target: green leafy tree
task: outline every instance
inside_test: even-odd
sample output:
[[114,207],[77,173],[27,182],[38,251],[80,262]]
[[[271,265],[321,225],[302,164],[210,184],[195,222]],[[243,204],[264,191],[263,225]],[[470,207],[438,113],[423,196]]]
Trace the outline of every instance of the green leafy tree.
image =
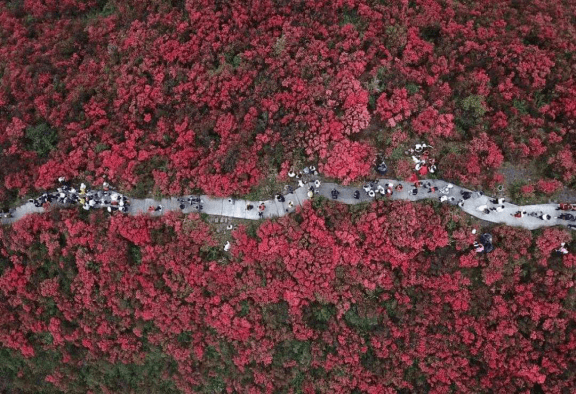
[[41,157],[46,157],[51,151],[55,149],[58,141],[57,131],[49,127],[49,125],[43,122],[35,126],[31,126],[26,129],[25,135],[28,140],[26,146],[28,150],[34,151]]

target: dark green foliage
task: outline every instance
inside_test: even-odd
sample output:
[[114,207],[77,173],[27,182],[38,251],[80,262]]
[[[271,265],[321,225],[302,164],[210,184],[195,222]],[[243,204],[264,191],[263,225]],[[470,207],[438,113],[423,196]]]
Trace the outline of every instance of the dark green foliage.
[[144,363],[141,365],[116,363],[112,364],[104,360],[99,360],[95,362],[86,363],[80,370],[81,381],[77,386],[100,392],[101,383],[107,387],[115,389],[119,392],[130,392],[133,390],[151,393],[179,393],[172,380],[167,380],[163,379],[163,373],[166,372],[172,373],[176,371],[176,362],[170,357],[163,353],[158,349],[152,349],[146,356]]
[[336,307],[332,304],[322,304],[318,302],[314,302],[305,308],[304,313],[304,318],[307,324],[312,328],[316,330],[326,330],[328,327],[328,322],[334,317],[336,313]]
[[140,265],[142,261],[142,256],[141,252],[140,247],[134,244],[130,244],[128,251],[128,253],[130,257],[130,261],[135,265]]
[[49,125],[43,122],[35,126],[30,126],[26,129],[25,133],[27,141],[26,144],[26,149],[36,152],[40,157],[46,157],[51,151],[55,149],[58,141],[57,131],[49,127]]
[[379,319],[377,315],[369,313],[361,308],[360,308],[355,304],[348,310],[344,316],[346,323],[352,328],[357,330],[361,332],[367,332],[375,330],[379,325]]

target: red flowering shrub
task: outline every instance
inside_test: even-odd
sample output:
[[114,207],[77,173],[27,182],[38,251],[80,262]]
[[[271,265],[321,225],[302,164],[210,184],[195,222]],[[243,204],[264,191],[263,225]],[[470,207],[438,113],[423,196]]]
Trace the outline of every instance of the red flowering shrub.
[[3,375],[14,389],[86,392],[92,390],[116,391],[120,389],[194,392],[219,390],[257,392],[289,391],[299,375],[299,388],[340,393],[362,390],[369,392],[398,391],[407,388],[445,392],[452,386],[461,390],[511,392],[541,387],[543,391],[562,392],[573,387],[575,354],[564,350],[576,347],[576,337],[567,330],[572,317],[574,253],[558,257],[551,252],[572,238],[568,231],[550,228],[533,238],[531,231],[503,226],[492,229],[495,250],[486,257],[469,250],[475,238],[463,213],[453,207],[400,201],[374,202],[362,210],[320,199],[279,220],[263,222],[255,232],[243,226],[234,231],[231,252],[226,254],[210,228],[195,214],[185,217],[171,213],[160,218],[108,216],[98,210],[83,221],[77,211],[59,211],[28,217],[0,230],[0,338]]
[[360,177],[365,176],[369,174],[373,166],[375,158],[375,149],[364,143],[350,141],[346,139],[339,142],[335,143],[324,162],[320,162],[319,170],[327,176],[342,179],[342,183],[346,185]]
[[553,194],[561,189],[562,189],[563,185],[560,181],[556,180],[549,180],[541,179],[537,182],[536,187],[538,191],[543,193],[549,195]]
[[525,197],[533,197],[534,195],[535,189],[534,185],[527,184],[529,185],[525,185],[521,186],[520,190],[521,194]]
[[[441,4],[426,2],[403,4],[375,4],[365,1],[317,2],[312,5],[232,2],[225,3],[185,2],[173,7],[160,3],[148,4],[131,0],[112,5],[105,2],[68,0],[11,2],[0,5],[0,22],[4,28],[0,56],[4,60],[0,88],[0,145],[4,155],[0,156],[0,195],[14,200],[16,188],[21,196],[34,189],[51,188],[59,175],[102,181],[103,175],[120,187],[142,195],[153,188],[166,194],[182,194],[196,188],[217,195],[246,193],[271,172],[281,172],[281,162],[324,159],[332,145],[346,138],[363,143],[373,140],[374,129],[387,140],[401,123],[410,137],[429,136],[431,144],[440,147],[447,140],[464,149],[489,130],[492,147],[478,155],[479,173],[467,174],[468,165],[438,166],[453,178],[474,185],[488,182],[501,161],[497,152],[516,165],[536,160],[547,162],[547,173],[564,184],[573,182],[576,169],[572,155],[575,84],[565,52],[575,45],[568,5],[558,2],[545,7],[531,3],[519,11],[515,4]],[[471,14],[479,23],[468,24]]]
[[420,135],[425,134],[429,134],[435,137],[451,137],[454,131],[453,115],[449,114],[439,114],[437,110],[432,107],[429,107],[421,112],[412,122],[412,127],[415,132]]

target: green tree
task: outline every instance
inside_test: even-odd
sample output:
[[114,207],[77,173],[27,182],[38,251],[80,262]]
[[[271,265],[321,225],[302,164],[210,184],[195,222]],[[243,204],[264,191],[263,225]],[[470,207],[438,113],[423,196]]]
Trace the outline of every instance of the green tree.
[[40,157],[46,157],[56,147],[58,140],[57,130],[51,129],[47,123],[43,122],[35,126],[29,126],[26,130],[25,134],[27,139],[26,149],[36,152]]

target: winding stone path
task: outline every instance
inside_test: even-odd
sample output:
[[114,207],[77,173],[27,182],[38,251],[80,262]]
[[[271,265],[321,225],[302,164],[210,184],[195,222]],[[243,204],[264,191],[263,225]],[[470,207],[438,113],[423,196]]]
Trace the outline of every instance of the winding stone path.
[[[438,188],[436,192],[428,193],[428,188],[419,187],[417,195],[412,195],[411,190],[415,188],[411,182],[388,179],[379,179],[378,184],[384,186],[388,183],[403,184],[403,190],[399,191],[395,190],[392,196],[387,198],[391,200],[407,200],[414,201],[431,198],[437,199],[443,195],[454,198],[445,202],[456,206],[461,199],[461,191],[468,191],[472,193],[472,197],[466,200],[461,208],[469,214],[487,221],[521,227],[532,230],[556,225],[573,226],[568,228],[575,229],[576,223],[555,218],[563,211],[556,210],[558,204],[547,204],[520,206],[504,201],[504,208],[501,212],[491,211],[489,215],[477,210],[477,206],[486,205],[490,208],[496,206],[490,202],[494,197],[485,196],[461,187],[454,185],[446,195],[439,192],[450,183],[440,180],[421,180],[422,184],[430,184]],[[244,219],[256,220],[260,219],[258,212],[259,201],[235,200],[231,204],[227,198],[215,198],[202,195],[203,213]],[[130,199],[130,205],[127,213],[131,215],[148,214],[152,216],[159,216],[168,211],[181,211],[185,214],[198,210],[186,203],[185,209],[180,210],[178,198],[174,198],[158,200],[150,199]],[[308,186],[314,184],[310,182],[307,186],[298,188],[291,194],[285,194],[285,202],[280,202],[275,199],[263,201],[266,207],[262,218],[268,218],[282,216],[295,211],[297,206],[302,206],[308,199]],[[331,199],[331,191],[336,188],[340,193],[336,201],[347,204],[356,204],[373,200],[362,188],[345,187],[334,183],[322,183],[315,196],[320,195]],[[10,224],[31,213],[44,212],[44,208],[37,208],[30,202],[15,209],[12,218],[1,218],[1,224]],[[541,212],[551,216],[551,220],[544,220],[527,215],[521,218],[517,218],[512,215],[519,210],[529,212]],[[148,212],[148,207],[160,205],[164,208],[161,212]],[[356,190],[360,190],[360,199],[354,199],[352,195]],[[251,210],[246,209],[248,202],[255,207]],[[289,205],[291,200],[294,205],[291,209]],[[56,202],[52,206],[59,207]]]

